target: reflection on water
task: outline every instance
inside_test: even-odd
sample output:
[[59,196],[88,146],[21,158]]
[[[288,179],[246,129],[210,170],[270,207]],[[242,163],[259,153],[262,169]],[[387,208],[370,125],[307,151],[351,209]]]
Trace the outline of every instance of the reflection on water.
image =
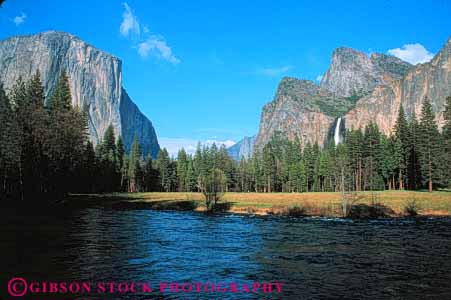
[[[80,210],[59,212],[56,216],[18,217],[10,214],[2,218],[0,236],[1,295],[5,295],[7,280],[15,275],[34,280],[116,281],[147,282],[156,286],[161,282],[235,282],[242,283],[283,281],[283,294],[270,299],[341,299],[345,298],[364,299],[416,299],[420,295],[424,298],[450,299],[451,291],[451,219],[400,220],[357,222],[309,218],[296,220],[284,218],[225,215],[208,216],[200,213],[139,210],[113,210],[97,208],[89,208]],[[223,294],[209,299],[263,299],[263,295],[238,295]],[[186,294],[179,299],[199,299],[199,294]],[[92,294],[89,299],[106,299]],[[166,295],[164,299],[176,299],[173,295]],[[138,299],[139,294],[128,297]]]

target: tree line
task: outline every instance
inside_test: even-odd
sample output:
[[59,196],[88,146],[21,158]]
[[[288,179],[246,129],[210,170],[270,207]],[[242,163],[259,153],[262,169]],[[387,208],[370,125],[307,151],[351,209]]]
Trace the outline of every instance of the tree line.
[[184,149],[180,150],[176,159],[169,158],[166,149],[162,150],[157,159],[157,167],[164,191],[198,191],[197,178],[212,169],[219,169],[224,173],[227,191],[248,192],[323,192],[346,191],[391,190],[411,190],[445,188],[451,186],[451,97],[447,97],[443,117],[444,124],[442,132],[439,131],[430,100],[424,99],[421,114],[418,119],[414,113],[408,121],[402,106],[400,107],[396,123],[390,136],[381,133],[376,123],[371,123],[363,129],[347,130],[344,141],[337,146],[331,141],[321,148],[318,144],[306,144],[302,151],[300,139],[290,141],[277,132],[261,151],[255,152],[251,159],[242,158],[238,163],[234,161],[227,155],[227,151],[223,146],[218,149],[216,145],[209,147],[203,147],[199,144],[194,155],[187,155]]
[[217,199],[217,195],[227,191],[248,192],[270,192],[355,191],[394,189],[431,189],[451,186],[451,97],[447,98],[443,116],[444,126],[440,133],[430,101],[425,98],[419,119],[414,115],[408,120],[401,106],[392,136],[383,135],[374,122],[363,129],[348,130],[342,143],[336,145],[331,141],[323,147],[307,143],[302,150],[299,139],[290,141],[277,132],[268,144],[248,159],[244,158],[237,162],[230,157],[225,146],[203,146],[199,143],[193,156],[181,148],[176,158],[171,157],[166,149],[161,149],[156,159],[143,155],[137,137],[133,142],[130,152],[126,153],[121,135],[116,137],[113,126],[109,126],[100,142],[95,147],[88,139],[88,116],[86,108],[73,107],[68,76],[62,72],[52,93],[46,97],[38,71],[26,82],[19,78],[7,95],[0,83],[0,192],[0,198],[7,199],[33,200],[38,198],[53,201],[59,200],[71,193],[145,192],[149,191],[180,192],[203,192],[214,203]]

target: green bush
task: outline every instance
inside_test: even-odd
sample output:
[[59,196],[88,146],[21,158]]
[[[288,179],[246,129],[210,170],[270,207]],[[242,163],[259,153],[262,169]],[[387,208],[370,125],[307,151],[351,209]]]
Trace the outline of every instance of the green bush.
[[410,216],[417,216],[419,212],[420,208],[418,202],[414,199],[407,201],[404,207],[404,211],[405,215]]

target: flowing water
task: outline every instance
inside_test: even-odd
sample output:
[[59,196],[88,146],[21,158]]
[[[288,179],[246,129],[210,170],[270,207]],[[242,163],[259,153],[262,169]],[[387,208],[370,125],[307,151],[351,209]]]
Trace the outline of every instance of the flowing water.
[[340,133],[341,118],[340,116],[337,120],[337,121],[334,134],[334,139],[335,145],[337,145],[341,142]]
[[[230,215],[209,215],[191,212],[169,212],[145,210],[119,210],[100,208],[86,208],[59,212],[53,216],[16,216],[9,214],[2,218],[0,236],[1,254],[0,265],[1,295],[5,295],[8,280],[12,277],[23,277],[30,281],[148,282],[150,286],[157,286],[162,282],[195,282],[236,283],[240,286],[257,282],[282,282],[281,294],[245,293],[187,293],[183,294],[169,293],[144,295],[140,294],[102,295],[95,293],[84,295],[52,294],[50,299],[316,299],[419,299],[451,299],[451,218],[412,220],[404,219],[356,222],[346,220],[313,218],[297,219]],[[39,299],[38,295],[28,295],[27,299]]]

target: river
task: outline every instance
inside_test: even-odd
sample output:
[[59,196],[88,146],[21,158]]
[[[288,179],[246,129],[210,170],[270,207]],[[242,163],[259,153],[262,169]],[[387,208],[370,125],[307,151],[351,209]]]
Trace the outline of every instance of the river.
[[[423,219],[396,219],[376,221],[358,221],[318,218],[293,219],[289,218],[244,216],[230,214],[214,215],[192,212],[137,210],[120,210],[100,208],[84,208],[34,216],[7,214],[2,218],[0,236],[1,296],[5,294],[8,280],[13,277],[23,277],[29,282],[69,281],[88,282],[146,282],[154,288],[163,282],[212,282],[226,284],[233,282],[241,286],[267,282],[281,282],[282,293],[263,294],[261,290],[254,293],[241,290],[237,293],[157,293],[147,295],[123,293],[113,299],[166,299],[419,299],[451,299],[451,218]],[[112,299],[112,295],[96,293],[85,295],[51,294],[52,299]],[[35,294],[26,299],[37,299],[39,295]]]

